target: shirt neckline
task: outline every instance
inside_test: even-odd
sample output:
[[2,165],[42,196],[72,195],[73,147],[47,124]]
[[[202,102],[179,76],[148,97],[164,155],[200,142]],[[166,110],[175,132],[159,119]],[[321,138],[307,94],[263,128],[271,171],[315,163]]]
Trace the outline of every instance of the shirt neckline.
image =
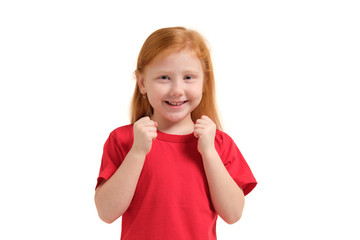
[[161,131],[157,130],[157,137],[156,139],[169,142],[187,143],[193,142],[197,141],[197,139],[194,135],[194,133],[193,133],[182,135],[169,134]]

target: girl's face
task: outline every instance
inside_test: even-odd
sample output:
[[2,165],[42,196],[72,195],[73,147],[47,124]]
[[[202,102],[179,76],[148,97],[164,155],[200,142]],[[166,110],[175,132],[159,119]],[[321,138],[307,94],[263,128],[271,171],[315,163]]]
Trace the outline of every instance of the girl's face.
[[154,110],[152,119],[160,125],[167,126],[180,123],[183,126],[193,125],[191,117],[191,113],[199,104],[202,98],[202,92],[204,79],[202,66],[200,61],[195,55],[188,51],[185,50],[165,56],[158,56],[146,67],[144,73],[137,76],[139,87],[142,94],[146,93],[149,101]]

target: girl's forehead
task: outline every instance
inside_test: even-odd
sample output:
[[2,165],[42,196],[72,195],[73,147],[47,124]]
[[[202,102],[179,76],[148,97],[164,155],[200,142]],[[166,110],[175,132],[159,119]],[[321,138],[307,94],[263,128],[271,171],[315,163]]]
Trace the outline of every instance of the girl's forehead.
[[198,71],[202,71],[202,64],[200,60],[197,56],[193,51],[183,50],[181,51],[173,52],[165,54],[160,54],[151,61],[145,69],[145,71],[148,70],[152,72],[160,69],[164,70],[169,69],[185,69],[183,68],[192,69]]
[[169,49],[171,50],[166,50],[157,55],[150,63],[156,61],[162,61],[169,57],[171,57],[173,55],[177,55],[182,54],[189,55],[189,56],[198,58],[194,50],[188,49],[181,49],[177,50]]

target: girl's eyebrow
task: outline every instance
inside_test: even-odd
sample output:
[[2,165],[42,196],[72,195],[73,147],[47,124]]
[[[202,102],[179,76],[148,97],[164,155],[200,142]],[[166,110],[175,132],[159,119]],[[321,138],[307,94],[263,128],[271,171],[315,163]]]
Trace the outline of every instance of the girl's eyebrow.
[[172,71],[162,70],[157,70],[155,73],[156,75],[161,74],[173,74],[173,72]]
[[[183,71],[182,70],[181,74],[199,74],[202,72],[194,69],[188,69]],[[159,70],[158,70],[154,72],[156,75],[161,74],[174,74],[174,72],[172,71],[164,70],[166,69],[162,70],[161,69]]]

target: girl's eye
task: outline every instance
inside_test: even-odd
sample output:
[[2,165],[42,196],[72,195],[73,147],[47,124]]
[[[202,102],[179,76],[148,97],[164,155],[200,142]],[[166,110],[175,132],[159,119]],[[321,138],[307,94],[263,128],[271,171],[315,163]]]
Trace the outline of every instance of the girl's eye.
[[185,79],[188,80],[192,79],[192,76],[185,76]]
[[167,76],[160,76],[160,79],[165,80],[169,79],[169,77]]

